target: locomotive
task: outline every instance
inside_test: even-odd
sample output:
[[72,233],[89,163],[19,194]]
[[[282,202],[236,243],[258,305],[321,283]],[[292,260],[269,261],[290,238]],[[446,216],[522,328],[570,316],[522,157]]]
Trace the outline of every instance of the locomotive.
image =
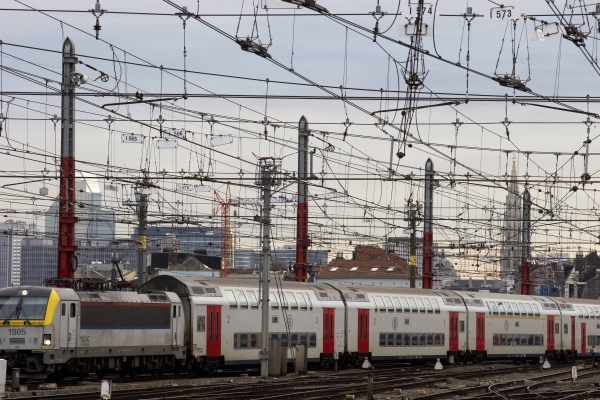
[[[228,366],[258,364],[261,341],[261,308],[258,282],[253,279],[196,277],[161,275],[146,282],[138,292],[116,291],[80,292],[65,288],[20,286],[0,289],[0,357],[7,359],[9,368],[20,368],[22,378],[45,378],[57,380],[75,375],[85,379],[90,372],[102,376],[108,372],[136,376],[140,373],[149,373],[155,376],[165,372],[196,372],[218,369]],[[498,359],[541,361],[545,358],[564,361],[591,356],[600,341],[600,300],[472,292],[285,282],[269,291],[269,335],[289,347],[306,343],[308,362],[313,365],[359,365],[366,359],[372,361],[420,362],[438,359],[451,363],[477,362]]]

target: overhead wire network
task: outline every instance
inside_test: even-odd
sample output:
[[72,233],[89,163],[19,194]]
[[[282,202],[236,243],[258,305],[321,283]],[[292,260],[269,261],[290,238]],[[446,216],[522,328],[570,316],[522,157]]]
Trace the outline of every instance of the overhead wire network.
[[[285,202],[276,203],[273,212],[273,247],[291,245],[295,240],[298,118],[305,113],[311,127],[312,179],[308,180],[310,205],[309,228],[313,249],[330,250],[330,258],[359,244],[382,246],[389,239],[407,236],[406,200],[423,201],[425,160],[430,157],[436,165],[433,226],[437,247],[462,275],[500,277],[501,247],[506,241],[507,194],[510,181],[530,190],[533,200],[532,256],[594,251],[600,239],[600,206],[596,197],[598,170],[594,149],[598,96],[590,96],[574,75],[560,70],[561,88],[572,78],[572,88],[559,93],[547,81],[542,52],[557,54],[556,41],[534,42],[513,34],[512,59],[526,47],[531,78],[524,90],[515,80],[497,79],[492,67],[505,68],[501,54],[494,54],[478,39],[472,36],[466,65],[430,53],[431,39],[424,35],[422,48],[410,44],[410,36],[395,36],[411,19],[401,13],[402,1],[381,3],[390,10],[380,21],[391,24],[387,31],[373,28],[375,3],[346,6],[319,0],[328,11],[264,8],[264,1],[225,11],[214,5],[167,1],[146,12],[130,11],[108,1],[101,32],[94,32],[82,20],[88,10],[39,9],[35,2],[17,1],[18,10],[0,9],[23,22],[32,17],[55,29],[60,26],[76,43],[79,71],[90,76],[90,82],[77,88],[77,175],[104,183],[102,210],[114,213],[118,235],[130,236],[137,219],[123,202],[144,177],[153,183],[149,221],[160,226],[218,226],[213,193],[231,182],[233,199],[240,199],[232,223],[238,249],[251,249],[259,246],[259,187],[255,184],[259,156],[282,158]],[[58,192],[60,133],[52,119],[60,113],[60,47],[57,40],[40,42],[33,36],[19,37],[0,31],[2,128],[0,147],[3,157],[0,216],[28,219],[47,211]],[[492,48],[501,48],[505,26],[516,26],[533,37],[531,18],[552,19],[562,26],[574,25],[576,17],[595,18],[590,12],[573,13],[567,8],[550,7],[542,1],[529,11],[521,4],[522,17],[487,25]],[[163,54],[123,36],[131,27],[117,28],[109,18],[143,18],[173,32],[160,39],[171,48]],[[465,17],[467,3],[439,2],[435,23],[437,45],[461,47],[460,19],[441,16],[442,11]],[[412,70],[406,59],[410,49],[423,56],[423,84],[416,94],[405,83]],[[156,148],[171,127],[186,131],[175,149]],[[561,44],[561,57],[581,58],[596,68],[593,54]],[[143,145],[121,143],[121,135],[143,135]],[[317,35],[309,29],[331,38],[331,44],[302,37]],[[470,29],[480,33],[483,18],[474,16]],[[512,153],[516,154],[517,177],[511,177]],[[591,43],[597,39],[588,33],[580,39]],[[485,14],[484,2],[470,2]],[[78,201],[81,210],[97,206]],[[513,63],[506,71],[517,80]],[[282,62],[292,53],[293,67]],[[468,97],[463,74],[469,74]],[[180,17],[187,17],[184,36]],[[207,186],[207,191],[181,189]],[[50,194],[42,195],[38,188],[47,187]],[[231,142],[222,146],[215,137]],[[409,111],[414,119],[400,118]],[[246,48],[238,42],[249,38]],[[543,142],[544,134],[554,139]]]

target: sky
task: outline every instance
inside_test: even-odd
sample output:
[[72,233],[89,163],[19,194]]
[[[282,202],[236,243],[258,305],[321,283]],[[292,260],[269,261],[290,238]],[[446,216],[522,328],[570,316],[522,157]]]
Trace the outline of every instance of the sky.
[[[317,178],[309,182],[312,249],[348,252],[357,244],[381,245],[388,237],[407,236],[406,201],[423,202],[423,168],[428,157],[433,160],[439,185],[434,194],[434,239],[460,269],[468,273],[496,273],[499,265],[482,260],[498,256],[505,210],[506,174],[511,172],[513,151],[522,191],[526,182],[533,198],[532,253],[595,251],[600,233],[595,188],[598,171],[596,117],[586,125],[587,115],[540,107],[533,104],[562,108],[558,98],[573,97],[568,105],[583,111],[600,112],[594,98],[599,76],[579,48],[558,33],[538,40],[535,29],[547,22],[544,32],[551,32],[557,19],[545,0],[507,1],[517,19],[489,20],[484,16],[496,13],[498,7],[491,1],[432,1],[424,18],[428,33],[423,39],[425,80],[418,92],[418,106],[435,105],[450,97],[461,104],[418,109],[414,114],[405,149],[398,125],[403,117],[397,112],[380,113],[384,126],[371,112],[404,107],[396,91],[407,91],[404,75],[409,49],[395,42],[411,43],[404,31],[410,4],[406,1],[317,1],[341,19],[330,18],[275,0],[211,2],[175,1],[221,32],[216,31],[192,17],[184,23],[173,6],[163,1],[101,1],[99,41],[95,36],[94,1],[1,1],[1,111],[7,117],[0,142],[1,193],[0,206],[9,218],[39,219],[57,193],[57,166],[61,124],[48,120],[60,111],[59,87],[62,43],[67,36],[74,41],[80,63],[76,70],[91,78],[77,89],[76,160],[80,176],[94,177],[119,190],[104,190],[105,208],[114,210],[122,222],[136,222],[131,210],[123,204],[144,169],[157,187],[151,198],[150,218],[167,226],[184,220],[205,226],[220,226],[213,189],[224,197],[226,182],[230,181],[232,198],[259,199],[260,193],[254,182],[260,156],[281,158],[283,179],[297,175],[297,122],[304,114],[312,130],[313,170]],[[258,248],[259,226],[252,220],[260,211],[257,203],[233,208],[232,224],[239,248]],[[295,243],[295,204],[278,202],[273,210],[273,247]],[[568,22],[591,34],[585,40],[585,49],[595,59],[597,23],[591,16],[570,15],[581,2],[555,1]],[[163,115],[163,129],[186,129],[188,140],[179,140],[177,149],[157,149],[159,116]],[[515,74],[535,95],[533,100],[517,98],[532,95],[501,86],[489,77],[512,75],[514,52],[516,59]],[[249,37],[266,47],[272,61],[241,49],[231,38]],[[357,30],[351,23],[372,31],[377,3],[381,6],[378,27],[390,40]],[[588,168],[591,180],[582,185],[588,124],[590,129]],[[279,194],[292,198],[297,192],[297,184],[283,180]],[[144,145],[120,142],[123,133],[144,135]],[[210,192],[183,193],[176,185],[210,186]],[[104,106],[113,103],[134,102],[136,91],[157,102]],[[458,243],[486,243],[477,249],[455,250]],[[119,235],[132,234],[131,223],[121,223],[116,230]],[[231,144],[212,146],[212,140],[230,136]],[[387,179],[391,153],[394,179]],[[466,7],[472,7],[475,18],[465,18]],[[47,196],[39,195],[42,184],[50,190]],[[184,31],[187,73],[184,79]],[[466,64],[471,68],[467,91]],[[102,83],[99,70],[110,77]],[[348,103],[331,94],[347,96]],[[396,155],[399,150],[407,155],[400,160]],[[47,11],[10,11],[6,9],[23,9]],[[480,101],[485,95],[497,101]]]

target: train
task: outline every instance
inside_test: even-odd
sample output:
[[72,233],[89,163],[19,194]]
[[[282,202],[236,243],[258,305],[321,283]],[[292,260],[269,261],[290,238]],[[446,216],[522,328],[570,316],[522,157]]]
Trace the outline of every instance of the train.
[[[138,291],[77,291],[68,288],[21,286],[0,289],[0,357],[7,360],[9,369],[20,368],[21,378],[59,380],[68,376],[87,377],[92,372],[101,377],[110,372],[124,377],[147,373],[157,376],[166,372],[198,373],[234,366],[258,364],[261,350],[261,295],[258,280],[238,278],[187,277],[171,275],[160,275],[147,281]],[[316,283],[278,282],[272,279],[269,295],[269,335],[289,348],[305,343],[308,365],[317,367],[356,366],[365,362],[425,362],[439,360],[449,363],[475,363],[490,360],[555,360],[567,362],[593,355],[600,344],[600,300],[505,294]]]

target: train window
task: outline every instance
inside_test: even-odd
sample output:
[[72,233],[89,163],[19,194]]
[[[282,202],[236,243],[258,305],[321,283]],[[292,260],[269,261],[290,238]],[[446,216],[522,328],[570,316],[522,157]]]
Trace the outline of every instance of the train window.
[[419,338],[419,345],[421,346],[425,346],[426,344],[426,336],[425,334],[421,334]]
[[312,310],[313,308],[312,303],[310,297],[308,293],[305,293],[305,295],[309,309]]
[[411,310],[412,313],[416,313],[418,312],[417,305],[414,298],[409,297],[408,300]]
[[300,342],[298,343],[303,344],[308,344],[307,337],[308,339],[308,335],[306,333],[302,333],[301,335],[300,333]]
[[285,295],[285,297],[287,301],[291,307],[296,309],[298,308],[298,304],[296,298],[294,294],[290,292],[286,292]]
[[384,299],[386,306],[387,310],[392,312],[394,311],[394,307],[390,296],[385,296]]
[[300,308],[303,309],[307,309],[307,304],[305,299],[303,293],[297,293],[297,297],[296,295]]
[[278,323],[278,316],[272,316],[271,319],[271,323],[275,324]]
[[499,314],[498,309],[498,307],[496,303],[492,301],[488,302],[487,301],[488,307],[491,311],[491,315],[497,315]]
[[589,320],[589,315],[585,306],[583,306],[581,307],[583,318],[588,318]]
[[239,335],[240,339],[240,343],[239,341],[240,346],[238,347],[243,348],[248,348],[248,334],[244,333]]
[[520,344],[520,336],[518,335],[513,335],[513,345],[515,345],[519,346]]
[[73,318],[76,316],[76,305],[75,303],[71,303],[70,306],[70,317]]
[[530,346],[534,344],[534,335],[527,335],[527,344],[530,345]]
[[445,345],[445,335],[443,334],[441,334],[441,345]]
[[316,347],[316,333],[311,333],[309,337],[309,347]]
[[507,339],[506,335],[500,335],[500,345],[504,345],[503,346],[507,345]]
[[553,324],[555,325],[555,334],[560,334],[560,324],[558,323]]
[[250,304],[252,308],[257,308],[258,306],[258,301],[255,292],[251,291],[247,291],[247,296],[249,300]]
[[175,319],[177,315],[177,308],[174,304],[173,309],[173,319]]
[[387,334],[387,345],[390,346],[394,346],[394,341],[395,335],[393,334]]
[[414,299],[416,300],[418,307],[420,313],[425,313],[425,307],[423,301],[423,299],[419,298]]
[[436,334],[434,337],[434,345],[437,346],[441,345],[442,344],[441,341],[441,336],[440,334]]
[[413,346],[417,346],[418,344],[418,335],[416,334],[412,334],[411,337],[411,345]]
[[410,319],[405,319],[404,322],[405,325],[409,325],[410,323]]
[[269,292],[269,299],[271,306],[272,309],[278,309],[279,307],[279,302],[277,297],[274,292]]
[[291,337],[291,346],[296,346],[298,343],[298,334],[296,333],[292,333],[290,337]]
[[404,341],[404,346],[410,346],[410,335],[408,334],[404,334],[404,338],[403,343]]
[[499,336],[498,334],[494,334],[493,337],[493,345],[499,345]]
[[286,306],[289,304],[290,307],[294,308],[298,308],[298,303],[296,300],[296,296],[294,296],[294,293],[286,292],[285,294]]
[[520,316],[520,311],[517,304],[512,302],[510,303],[513,310],[514,315],[516,316]]
[[248,302],[244,292],[241,290],[236,291],[236,296],[239,301],[240,306],[246,308],[248,307]]
[[498,309],[499,315],[506,315],[506,312],[504,304],[501,302],[499,302],[498,305]]
[[528,335],[521,335],[521,345],[525,346],[526,344],[527,346],[528,336]]
[[181,317],[181,306],[178,306],[178,316]]
[[534,344],[536,345],[540,345],[542,344],[541,339],[541,335],[533,335],[534,337]]
[[465,322],[464,320],[460,320],[460,332],[463,333],[465,332]]
[[595,344],[595,337],[593,336],[588,336],[588,343],[587,341],[588,346],[594,346]]
[[434,343],[433,339],[433,335],[432,334],[428,334],[427,337],[427,343],[426,341],[427,346],[432,346]]
[[239,334],[235,333],[234,336],[234,342],[233,340],[234,347],[235,349],[239,348]]
[[61,305],[61,314],[62,316],[66,316],[66,305],[67,304],[63,303]]
[[400,301],[402,305],[404,313],[405,312],[410,312],[410,307],[406,298],[402,297],[401,296]]
[[285,293],[281,292],[278,292],[276,295],[280,301],[281,303],[281,308],[283,309],[287,309],[289,306],[289,304],[286,298]]
[[402,346],[403,344],[402,337],[404,336],[401,334],[396,334],[395,337],[395,346]]
[[288,344],[288,335],[286,333],[282,333],[281,336],[281,345],[283,346],[287,346]]
[[258,334],[254,333],[255,334],[250,334],[250,348],[258,348]]
[[431,299],[434,311],[434,313],[439,314],[440,312],[440,307],[438,302],[437,299]]
[[540,312],[538,307],[537,304],[531,304],[531,305],[533,309],[534,316],[540,316]]
[[402,312],[402,306],[398,297],[394,297],[392,298],[395,308],[396,312]]
[[205,332],[205,316],[197,316],[197,332]]
[[384,333],[380,333],[379,338],[379,345],[381,346],[385,346],[386,344],[386,335]]
[[383,302],[383,300],[381,296],[374,296],[375,301],[376,305],[376,310],[383,311],[385,311],[385,306]]
[[431,305],[430,299],[425,298],[423,299],[427,313],[433,313],[433,309]]
[[237,308],[237,301],[235,296],[233,290],[225,290],[226,297],[228,298],[230,307],[233,308]]
[[527,312],[523,303],[518,303],[519,311],[520,309],[521,316],[526,316],[527,314]]
[[526,310],[526,314],[529,316],[533,316],[533,311],[530,304],[528,303],[524,303],[524,306]]

